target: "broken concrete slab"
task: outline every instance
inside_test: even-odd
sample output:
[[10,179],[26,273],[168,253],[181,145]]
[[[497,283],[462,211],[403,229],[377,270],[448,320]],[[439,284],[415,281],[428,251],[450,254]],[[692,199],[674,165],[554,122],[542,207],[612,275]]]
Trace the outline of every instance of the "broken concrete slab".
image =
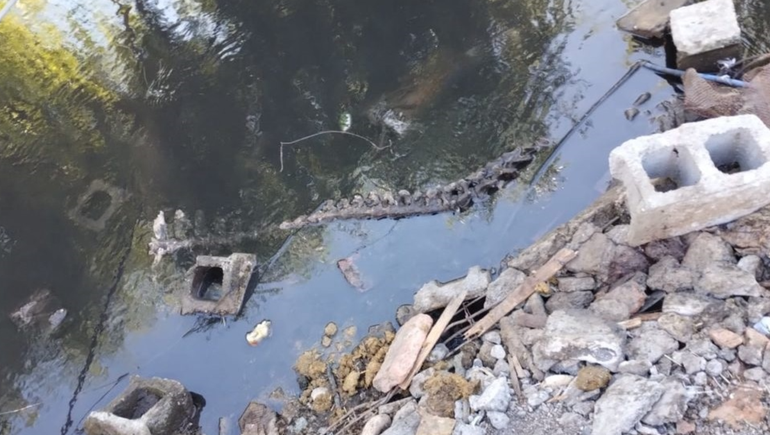
[[490,307],[502,301],[512,292],[521,285],[526,277],[526,274],[514,268],[507,268],[493,281],[489,285],[486,291],[486,297],[484,305],[484,309]]
[[238,420],[239,427],[242,435],[279,435],[284,432],[280,428],[277,414],[265,405],[257,402],[251,401]]
[[445,307],[453,299],[464,291],[467,291],[466,299],[469,299],[481,296],[490,284],[491,278],[489,271],[481,269],[479,266],[472,266],[465,277],[442,284],[434,280],[423,285],[415,294],[413,307],[417,312],[424,313],[440,308]]
[[643,272],[636,272],[617,282],[610,291],[591,304],[590,309],[593,312],[608,320],[617,322],[629,319],[631,315],[639,311],[643,306],[647,296],[645,292],[647,277]]
[[174,380],[158,378],[141,378],[134,375],[125,391],[107,405],[103,410],[90,413],[83,424],[87,435],[121,434],[142,435],[159,435],[185,433],[197,426],[197,410],[191,395],[182,384]]
[[736,264],[735,254],[733,248],[725,241],[720,237],[706,232],[698,233],[691,243],[682,261],[682,266],[688,268],[693,271],[701,271],[713,263]]
[[543,336],[533,347],[533,355],[539,370],[547,370],[559,361],[576,360],[599,364],[613,371],[617,370],[617,366],[624,358],[625,333],[613,322],[609,322],[586,310],[572,310],[568,311],[556,311],[549,316]]
[[694,68],[700,72],[710,72],[719,70],[717,61],[728,58],[740,59],[742,56],[741,33],[733,0],[709,0],[695,4],[670,11],[670,22],[672,38],[677,51],[677,67],[683,70]]
[[10,320],[20,329],[23,330],[34,328],[44,333],[51,333],[55,332],[67,316],[67,310],[63,308],[60,300],[48,289],[38,289],[20,306],[9,315]]
[[646,283],[652,290],[661,290],[670,293],[691,289],[696,275],[688,268],[681,266],[678,260],[670,256],[665,256],[656,263],[651,266],[649,270],[649,278]]
[[650,411],[642,420],[643,423],[653,426],[661,426],[667,423],[675,423],[681,420],[687,410],[689,402],[694,397],[683,384],[681,380],[670,377],[661,382],[664,388],[664,391],[660,399],[655,403]]
[[664,355],[669,354],[679,349],[679,343],[666,332],[659,327],[657,323],[653,322],[646,322],[639,328],[633,330],[634,337],[629,342],[626,347],[629,359],[645,361],[654,364]]
[[669,14],[673,10],[691,3],[693,0],[646,0],[617,20],[617,25],[619,29],[644,39],[662,39],[669,24]]
[[181,313],[184,315],[196,313],[204,313],[222,315],[237,315],[241,310],[250,280],[256,264],[256,256],[252,254],[234,253],[228,257],[198,256],[195,265],[187,272],[187,290],[181,297]]
[[[612,151],[610,157],[610,169],[613,177],[621,181],[626,188],[628,209],[631,216],[629,244],[636,246],[652,241],[681,235],[711,226],[729,222],[754,211],[770,203],[770,165],[763,164],[770,160],[770,131],[759,118],[753,115],[731,116],[684,124],[675,129],[658,134],[641,137],[626,142]],[[670,179],[676,186],[674,190],[661,191],[653,184],[653,179]],[[740,168],[740,172],[732,173],[722,172],[727,166]]]
[[663,394],[665,388],[662,384],[634,375],[621,375],[612,383],[602,397],[596,402],[592,433],[606,435],[621,435],[631,429],[648,413]]
[[753,274],[745,271],[732,264],[721,264],[717,263],[708,266],[704,269],[694,284],[695,291],[703,294],[708,295],[721,299],[725,299],[737,296],[758,297],[762,294],[763,289],[757,282]]
[[705,295],[698,294],[691,292],[679,292],[666,295],[663,301],[662,313],[671,313],[689,317],[698,316],[711,307],[719,303],[719,300]]

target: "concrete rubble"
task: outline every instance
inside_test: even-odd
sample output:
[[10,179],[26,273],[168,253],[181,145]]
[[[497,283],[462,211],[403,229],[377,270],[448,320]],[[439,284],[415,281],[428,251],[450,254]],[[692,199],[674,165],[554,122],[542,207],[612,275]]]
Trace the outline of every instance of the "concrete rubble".
[[195,264],[187,273],[186,290],[181,297],[181,311],[182,315],[197,313],[202,313],[222,315],[237,315],[241,310],[256,263],[256,256],[252,254],[235,253],[227,257],[205,256],[198,256]]
[[[633,246],[624,238],[630,219],[622,186],[614,187],[588,209],[506,262],[506,268],[494,279],[480,268],[471,268],[468,276],[443,285],[429,283],[416,293],[410,312],[426,312],[412,316],[379,353],[374,387],[385,393],[403,381],[443,304],[466,289],[499,301],[521,284],[524,275],[538,267],[562,247],[587,248],[549,282],[547,292],[538,292],[480,337],[457,349],[457,344],[439,342],[442,357],[426,361],[398,402],[386,404],[357,424],[352,432],[370,435],[475,434],[491,435],[556,430],[566,433],[623,434],[630,433],[722,433],[725,425],[740,429],[749,421],[758,432],[769,430],[766,407],[760,400],[750,401],[770,380],[770,339],[760,331],[770,307],[768,251],[734,243],[731,238],[738,229],[754,234],[753,245],[770,237],[770,227],[763,218],[766,207],[735,222]],[[632,264],[609,269],[606,260],[625,250],[634,252],[622,257]],[[362,375],[356,374],[358,390],[347,398],[372,397]],[[399,350],[401,337],[417,335],[409,349]],[[723,285],[724,275],[735,278],[731,286]],[[342,371],[336,384],[341,385],[347,375]],[[588,294],[577,299],[562,295]],[[709,272],[720,267],[721,275]],[[358,367],[371,366],[364,360]]]
[[197,433],[197,420],[200,410],[196,405],[190,392],[180,383],[171,379],[153,378],[146,379],[134,376],[125,390],[102,410],[91,412],[85,420],[83,427],[87,435],[181,435]]
[[646,0],[641,3],[619,19],[617,21],[618,28],[633,35],[647,39],[660,39],[665,36],[665,32],[669,24],[669,14],[673,10],[686,5],[692,3],[692,0]]
[[670,12],[670,22],[672,38],[677,50],[677,67],[683,70],[694,68],[698,71],[718,71],[717,62],[726,58],[740,59],[742,55],[741,33],[733,0],[708,0],[695,4],[675,9]]

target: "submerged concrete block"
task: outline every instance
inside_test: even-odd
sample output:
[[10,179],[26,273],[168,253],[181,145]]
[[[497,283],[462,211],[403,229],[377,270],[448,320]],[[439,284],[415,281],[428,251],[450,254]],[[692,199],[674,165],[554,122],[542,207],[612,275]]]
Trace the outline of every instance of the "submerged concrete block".
[[684,125],[664,133],[641,137],[626,142],[610,153],[610,170],[614,178],[623,182],[627,192],[627,204],[631,219],[628,237],[629,245],[636,246],[655,240],[681,235],[710,226],[729,222],[750,213],[770,203],[770,131],[756,115],[742,115],[731,117],[722,117]]
[[196,313],[207,313],[221,315],[237,315],[242,307],[252,272],[256,264],[256,256],[252,254],[235,253],[227,257],[205,256],[197,256],[196,265],[192,267],[188,273],[187,284],[187,291],[182,295],[181,310],[182,315]]
[[104,229],[107,222],[127,199],[130,195],[123,189],[113,186],[102,180],[94,180],[89,186],[87,190],[79,197],[75,207],[69,211],[69,217],[78,224],[93,231],[100,231]]
[[84,423],[84,430],[87,435],[171,435],[187,433],[197,425],[197,417],[198,411],[191,395],[182,384],[174,380],[158,378],[145,379],[135,376],[131,380],[127,389],[107,405],[104,410],[90,413]]
[[673,10],[692,3],[692,0],[646,0],[617,20],[617,24],[618,28],[631,34],[642,38],[651,39],[655,38],[659,39],[663,38],[666,29],[668,25],[670,12]]
[[670,14],[670,23],[673,42],[677,50],[677,66],[681,69],[694,68],[699,71],[718,71],[717,61],[727,58],[740,59],[742,54],[741,41],[741,35],[733,0],[708,0],[703,2],[673,10]]

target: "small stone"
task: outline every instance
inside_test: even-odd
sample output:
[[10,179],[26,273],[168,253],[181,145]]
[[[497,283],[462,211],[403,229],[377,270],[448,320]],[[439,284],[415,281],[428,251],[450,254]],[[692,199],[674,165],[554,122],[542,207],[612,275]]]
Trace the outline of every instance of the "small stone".
[[330,322],[325,326],[324,331],[324,335],[329,337],[333,337],[337,334],[338,329],[337,325],[333,322]]
[[676,435],[686,435],[692,433],[696,431],[696,427],[693,423],[683,420],[682,420],[677,423],[676,428]]
[[526,277],[526,274],[514,268],[507,268],[493,281],[488,285],[486,292],[486,299],[484,305],[485,308],[491,307],[503,300],[512,292],[521,285]]
[[708,361],[705,368],[706,373],[711,376],[716,377],[720,376],[728,364],[718,359],[713,359],[715,360]]
[[706,366],[706,361],[704,358],[685,350],[686,351],[677,351],[673,353],[671,357],[674,362],[684,368],[686,373],[689,375],[705,370]]
[[434,416],[428,413],[423,413],[421,420],[417,429],[416,435],[452,435],[455,425],[455,420],[451,418],[441,417]]
[[689,317],[701,315],[706,309],[719,303],[719,301],[704,295],[688,292],[680,292],[666,295],[663,302],[662,313],[671,313]]
[[760,257],[756,255],[747,255],[740,259],[737,264],[738,268],[747,272],[751,274],[758,280],[762,278],[763,272],[763,265],[762,261]]
[[398,410],[393,418],[392,425],[381,435],[400,435],[413,434],[416,432],[421,420],[417,405],[413,400],[409,400],[402,408]]
[[457,423],[453,432],[452,435],[485,435],[486,431],[484,427],[461,423]]
[[572,411],[582,416],[586,417],[590,415],[593,411],[595,405],[593,401],[580,401],[582,402],[575,403],[572,407]]
[[762,366],[763,368],[766,372],[770,373],[770,346],[769,346],[765,348],[763,355],[763,359]]
[[467,399],[460,399],[455,402],[454,415],[455,420],[459,422],[465,422],[465,423],[469,422],[469,417],[471,413],[470,406]]
[[448,347],[442,343],[438,343],[431,351],[426,360],[430,363],[436,363],[443,360],[448,355],[449,351]]
[[736,266],[732,264],[712,264],[703,269],[701,275],[695,282],[694,287],[695,291],[721,299],[725,299],[736,296],[759,297],[762,293],[762,288],[757,282],[753,275],[740,269]]
[[566,264],[566,268],[573,273],[585,273],[591,275],[597,275],[606,274],[614,253],[615,244],[603,233],[595,233],[584,243],[578,251],[576,258]]
[[687,343],[692,337],[694,330],[693,321],[687,317],[672,313],[664,313],[658,320],[658,326],[677,340],[683,343]]
[[665,257],[650,267],[649,272],[648,286],[654,290],[660,290],[671,293],[693,288],[694,279],[694,275],[692,271],[686,267],[682,267],[676,259],[672,257]]
[[596,284],[594,278],[589,276],[590,277],[563,277],[558,279],[558,288],[559,292],[566,293],[582,291],[591,291],[596,288]]
[[447,283],[441,284],[434,280],[429,282],[424,285],[415,293],[413,306],[416,311],[420,313],[425,313],[436,309],[445,307],[458,295],[467,290],[466,299],[474,298],[483,295],[490,283],[491,279],[489,271],[483,270],[478,266],[472,266],[465,277]]
[[693,376],[693,384],[700,386],[706,386],[708,383],[708,375],[704,372],[699,372],[694,375]]
[[550,388],[553,389],[565,387],[571,383],[575,377],[570,375],[564,375],[558,374],[548,376],[542,381],[541,385],[546,388]]
[[655,403],[650,411],[642,420],[646,424],[653,426],[660,426],[669,423],[674,423],[680,420],[684,415],[692,398],[685,387],[682,382],[672,378],[667,378],[661,382],[664,388],[663,393],[659,400]]
[[664,355],[676,351],[679,347],[679,343],[667,333],[661,329],[655,322],[645,322],[642,326],[633,332],[635,336],[628,344],[626,348],[629,358],[638,360],[647,361],[653,364],[659,360]]
[[332,338],[324,335],[321,340],[321,345],[324,347],[329,347],[332,343]]
[[414,308],[412,304],[406,304],[398,307],[396,311],[396,319],[399,326],[403,326],[406,322],[417,314],[419,314]]
[[493,373],[495,377],[506,376],[510,376],[511,370],[509,364],[505,360],[501,359],[496,362],[496,363],[493,369]]
[[652,364],[648,361],[638,360],[630,360],[628,361],[624,361],[619,364],[618,371],[620,373],[624,373],[637,375],[642,376],[647,376],[652,368]]
[[386,393],[394,386],[405,380],[416,360],[423,343],[432,325],[433,321],[431,317],[421,313],[411,319],[399,329],[373,382],[373,386],[381,392]]
[[718,351],[718,357],[727,362],[731,362],[735,360],[737,356],[737,354],[736,350],[732,349],[723,349]]
[[632,429],[650,410],[663,394],[664,388],[661,384],[633,375],[621,375],[612,383],[602,397],[596,402],[592,433],[606,435],[620,435]]
[[707,338],[694,338],[687,343],[685,350],[709,360],[713,359],[717,357],[718,348]]
[[495,429],[501,430],[506,429],[511,419],[504,413],[495,411],[491,411],[486,414],[487,418],[491,424]]
[[527,400],[528,406],[532,408],[536,408],[545,402],[551,397],[548,391],[538,388],[534,386],[529,386],[531,387],[525,388],[523,392]]
[[586,423],[585,419],[581,417],[578,413],[570,412],[565,412],[559,417],[558,422],[559,426],[563,428],[568,427],[572,427],[579,428],[585,425]]
[[723,348],[729,349],[733,349],[737,347],[743,343],[743,338],[739,335],[733,332],[723,328],[714,328],[709,331],[709,336],[714,343]]
[[493,344],[501,344],[502,342],[501,336],[499,331],[495,330],[493,330],[483,334],[482,339]]
[[411,384],[409,388],[409,391],[412,396],[417,399],[421,398],[425,393],[424,389],[424,385],[427,380],[433,376],[435,372],[435,368],[430,368],[418,373],[414,376]]
[[593,301],[594,297],[593,292],[589,291],[580,291],[576,292],[562,293],[560,292],[555,294],[549,298],[545,305],[547,310],[551,313],[558,310],[565,310],[579,308],[585,308]]
[[502,360],[506,357],[506,353],[502,345],[498,344],[493,346],[490,352],[490,355],[498,360]]
[[756,367],[745,370],[742,374],[745,380],[753,381],[759,383],[763,381],[767,378],[767,373],[760,367]]
[[647,297],[645,292],[647,276],[640,271],[628,276],[616,283],[608,293],[594,302],[591,306],[591,310],[606,319],[617,322],[629,319],[631,315],[640,310],[643,306]]
[[763,356],[763,349],[758,347],[745,345],[741,345],[738,349],[738,358],[745,363],[751,365],[757,366],[762,364]]
[[389,415],[385,414],[378,414],[368,420],[362,430],[361,435],[380,435],[385,429],[389,427],[391,423],[391,419]]
[[498,359],[492,356],[492,351],[493,347],[498,346],[488,342],[482,342],[481,346],[478,352],[478,357],[481,361],[485,367],[492,368]]
[[483,391],[481,395],[474,395],[470,396],[469,401],[472,410],[477,411],[483,410],[486,411],[495,411],[506,412],[511,399],[510,390],[507,379],[502,377],[496,379],[487,387]]
[[681,237],[673,237],[671,238],[658,240],[648,243],[644,248],[645,254],[654,261],[658,261],[667,256],[672,257],[680,261],[684,258],[687,249],[687,245]]
[[557,311],[549,316],[542,338],[533,347],[533,354],[537,367],[541,370],[547,370],[558,361],[571,360],[576,360],[603,365],[611,370],[616,370],[617,366],[624,358],[625,333],[616,324],[608,322],[585,310],[572,310],[570,311]]
[[682,265],[696,271],[701,271],[713,263],[735,264],[736,261],[732,247],[719,237],[709,233],[700,232],[690,245],[682,262]]
[[575,382],[575,386],[581,390],[586,391],[591,391],[606,387],[611,379],[611,374],[606,368],[597,366],[586,366],[579,370]]

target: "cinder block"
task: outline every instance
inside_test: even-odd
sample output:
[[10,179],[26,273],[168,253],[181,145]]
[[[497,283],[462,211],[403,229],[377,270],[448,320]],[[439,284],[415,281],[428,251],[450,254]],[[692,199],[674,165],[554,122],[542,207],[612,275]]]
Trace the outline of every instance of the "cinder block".
[[631,218],[628,238],[631,245],[636,246],[655,240],[681,235],[714,225],[726,223],[753,212],[770,203],[770,139],[770,130],[754,115],[741,115],[732,117],[724,117],[686,124],[664,133],[641,137],[626,142],[610,153],[610,170],[613,177],[623,183],[627,192],[627,203]]
[[86,435],[165,435],[189,433],[197,426],[198,409],[193,400],[192,396],[182,384],[174,380],[158,378],[146,379],[134,376],[126,390],[113,400],[101,411],[91,412],[83,424]]
[[673,10],[670,14],[670,22],[672,38],[677,50],[677,66],[681,69],[694,68],[699,71],[714,71],[718,69],[717,61],[727,58],[740,59],[742,54],[741,35],[733,0],[710,0]]
[[181,297],[181,314],[204,313],[223,315],[237,315],[242,307],[252,272],[256,264],[256,258],[254,254],[234,253],[228,257],[198,256],[195,264],[188,273],[186,291]]

